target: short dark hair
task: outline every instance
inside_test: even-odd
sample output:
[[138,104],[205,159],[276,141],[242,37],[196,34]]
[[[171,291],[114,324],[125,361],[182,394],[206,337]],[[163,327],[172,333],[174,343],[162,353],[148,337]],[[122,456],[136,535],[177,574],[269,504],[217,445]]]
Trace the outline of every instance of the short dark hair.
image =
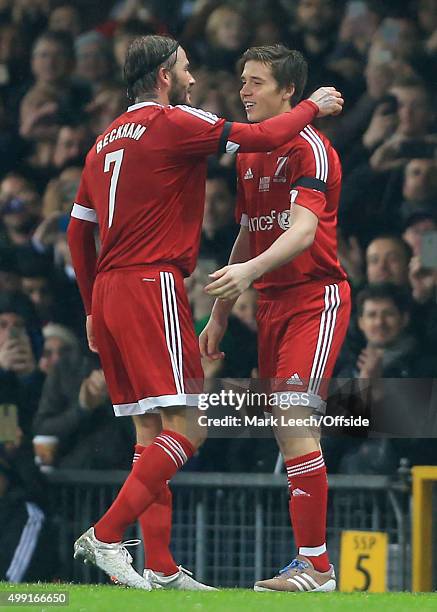
[[21,316],[26,326],[30,327],[34,327],[38,325],[38,319],[34,305],[26,295],[18,291],[19,292],[9,293],[5,292],[0,295],[0,315],[2,314],[13,313],[19,316]]
[[386,233],[374,236],[368,243],[367,248],[368,248],[370,244],[377,240],[390,240],[397,244],[404,252],[407,263],[410,261],[413,256],[413,251],[410,245],[398,234]]
[[72,36],[68,32],[47,30],[38,36],[34,43],[32,48],[32,52],[34,52],[35,48],[42,41],[46,41],[54,43],[62,47],[65,55],[72,63],[75,59],[75,52],[73,40]]
[[365,302],[371,300],[373,301],[388,300],[392,301],[401,314],[409,313],[411,309],[411,297],[408,291],[403,288],[387,282],[388,283],[380,283],[370,284],[358,293],[356,302],[358,315],[360,317],[363,315]]
[[177,50],[180,44],[170,37],[154,35],[147,35],[135,39],[128,48],[124,66],[124,76],[127,87],[128,97],[133,100],[142,94],[154,94],[156,91],[156,83],[158,71],[161,66],[169,69],[173,68],[177,60]]
[[242,55],[239,65],[242,72],[247,61],[258,61],[271,67],[272,75],[278,84],[278,88],[284,88],[294,84],[295,91],[290,101],[291,105],[297,103],[301,98],[306,85],[308,72],[308,65],[303,55],[298,50],[291,50],[282,44],[266,45],[267,46],[251,47]]

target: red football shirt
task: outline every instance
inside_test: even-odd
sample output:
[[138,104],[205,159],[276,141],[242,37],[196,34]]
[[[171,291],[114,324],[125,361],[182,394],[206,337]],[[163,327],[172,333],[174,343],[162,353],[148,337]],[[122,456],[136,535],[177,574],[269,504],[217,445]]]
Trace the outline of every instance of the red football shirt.
[[267,153],[239,154],[237,160],[238,179],[237,222],[249,228],[250,236],[251,257],[255,257],[269,248],[272,244],[289,226],[290,209],[294,203],[307,208],[318,216],[318,225],[312,246],[288,263],[260,277],[254,285],[258,290],[267,294],[272,290],[285,289],[310,281],[319,280],[329,283],[345,279],[346,275],[340,265],[337,255],[337,214],[341,185],[341,165],[337,154],[326,137],[311,126],[307,126],[286,145]]
[[[98,223],[101,244],[96,273],[116,268],[161,262],[172,263],[180,268],[185,275],[190,275],[196,264],[203,214],[206,172],[206,159],[209,154],[228,151],[269,150],[269,140],[283,141],[285,131],[291,132],[297,122],[299,130],[314,117],[318,110],[317,106],[305,100],[293,117],[276,118],[255,126],[228,122],[210,113],[187,106],[165,106],[152,102],[134,104],[111,124],[89,152],[72,213],[72,218]],[[73,252],[75,244],[73,237],[71,242],[74,267],[79,270],[81,254]],[[86,303],[89,303],[89,281],[78,279],[82,285]]]

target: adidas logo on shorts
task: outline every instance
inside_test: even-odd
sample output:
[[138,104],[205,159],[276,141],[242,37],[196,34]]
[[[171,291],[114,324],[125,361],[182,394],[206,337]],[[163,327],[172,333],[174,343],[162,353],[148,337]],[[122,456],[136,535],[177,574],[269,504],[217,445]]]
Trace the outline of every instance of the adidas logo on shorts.
[[251,167],[250,169],[249,167],[244,176],[245,181],[246,180],[253,179],[254,177]]
[[303,385],[303,383],[298,374],[296,373],[294,373],[286,382],[286,384],[293,385]]
[[292,490],[292,496],[310,496],[310,494],[301,489],[297,488]]

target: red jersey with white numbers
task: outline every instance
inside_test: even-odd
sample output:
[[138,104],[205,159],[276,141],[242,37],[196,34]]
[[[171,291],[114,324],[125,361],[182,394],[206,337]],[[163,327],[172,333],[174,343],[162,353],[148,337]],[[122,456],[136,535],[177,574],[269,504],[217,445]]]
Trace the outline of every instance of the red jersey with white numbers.
[[319,218],[314,242],[310,247],[290,262],[260,277],[255,283],[256,289],[267,294],[274,290],[290,288],[311,281],[334,282],[347,278],[337,258],[337,214],[341,185],[341,165],[337,154],[326,137],[311,126],[307,126],[287,144],[271,152],[238,154],[237,165],[238,175],[237,222],[247,227],[250,233],[251,258],[267,250],[278,237],[289,228],[290,209],[295,204],[308,208]]
[[[228,122],[210,113],[187,106],[165,106],[152,102],[139,103],[132,106],[111,124],[89,152],[72,215],[76,219],[98,223],[101,246],[96,272],[160,262],[175,265],[186,275],[190,275],[196,264],[203,214],[206,172],[206,159],[209,154],[242,150],[268,150],[269,140],[284,140],[284,132],[296,133],[295,123],[300,129],[315,116],[318,107],[307,101],[302,103],[296,114],[283,118],[282,122],[272,120],[256,126]],[[80,254],[74,254],[75,269],[81,266]],[[89,287],[84,290],[89,304]]]

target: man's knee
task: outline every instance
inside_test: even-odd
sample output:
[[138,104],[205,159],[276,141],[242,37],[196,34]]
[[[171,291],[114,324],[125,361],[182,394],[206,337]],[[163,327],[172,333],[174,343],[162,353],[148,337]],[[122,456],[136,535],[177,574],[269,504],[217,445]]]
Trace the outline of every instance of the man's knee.
[[289,408],[274,410],[274,416],[278,417],[278,423],[274,428],[275,437],[284,460],[288,460],[320,449],[320,427],[311,425],[305,421],[312,415],[313,409],[306,406],[293,406]]
[[136,431],[136,437],[137,443],[143,446],[147,446],[151,444],[156,436],[161,432],[162,428],[161,418],[159,414],[143,414],[133,416],[133,419]]
[[199,424],[199,418],[202,414],[197,408],[187,407],[164,408],[161,412],[162,423],[164,429],[177,432],[185,436],[191,443],[196,450],[203,444],[207,437],[207,428]]

